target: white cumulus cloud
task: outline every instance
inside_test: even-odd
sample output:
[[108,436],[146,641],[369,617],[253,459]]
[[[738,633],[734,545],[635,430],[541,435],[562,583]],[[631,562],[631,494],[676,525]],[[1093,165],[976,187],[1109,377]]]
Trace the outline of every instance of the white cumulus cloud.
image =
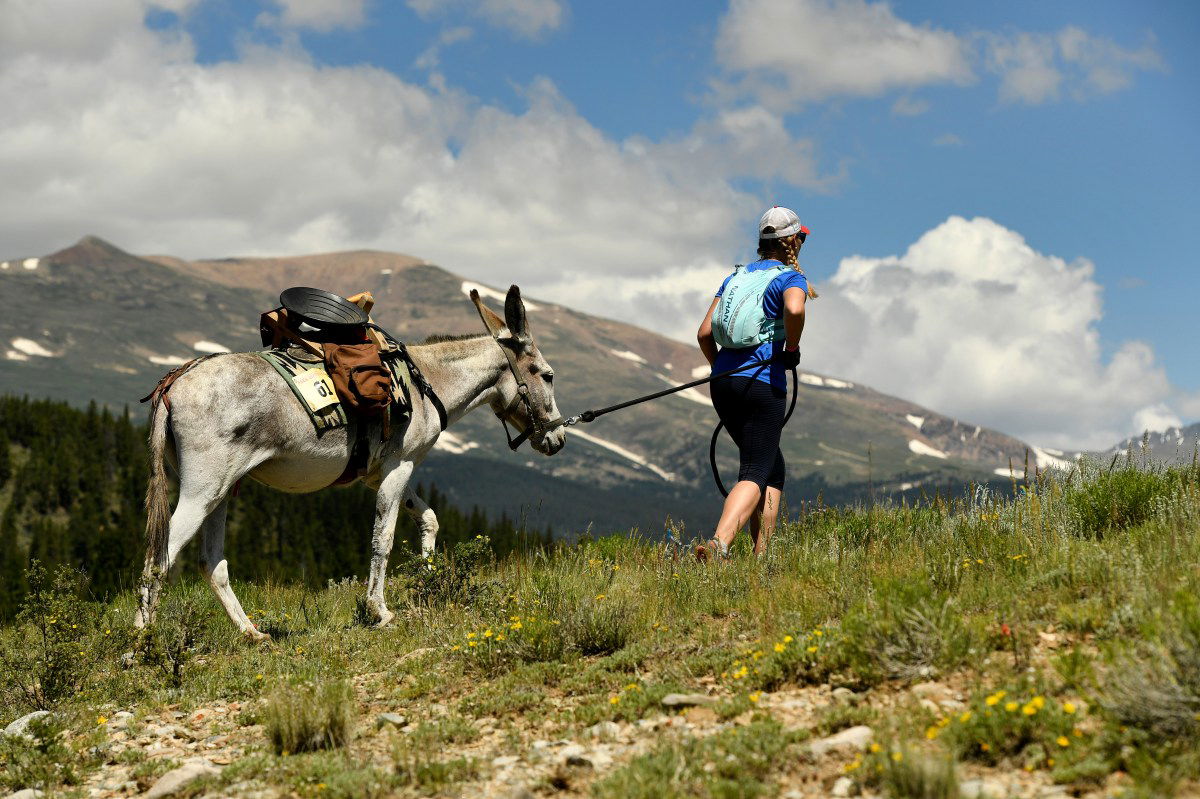
[[968,46],[955,34],[926,25],[915,25],[898,17],[886,3],[873,3],[862,0],[733,0],[726,16],[722,19],[717,40],[717,58],[726,69],[739,76],[738,91],[751,93],[767,107],[793,106],[838,95],[876,96],[893,89],[903,89],[936,83],[968,83],[973,77]]
[[354,28],[362,25],[365,20],[365,8],[366,0],[272,0],[282,11],[281,21],[285,26],[308,28],[319,31],[328,31],[339,27]]
[[408,5],[424,19],[441,18],[461,21],[465,17],[479,18],[496,27],[507,29],[523,37],[535,38],[562,25],[566,16],[565,6],[559,0],[408,0]]
[[953,217],[920,237],[903,255],[880,257],[845,257],[811,309],[804,357],[816,370],[845,375],[959,418],[1009,432],[1039,444],[1062,447],[1103,447],[1167,416],[1172,387],[1148,344],[1126,341],[1106,357],[1097,327],[1102,317],[1102,287],[1094,280],[1092,264],[1082,258],[1072,262],[1034,250],[1021,235],[989,219]]

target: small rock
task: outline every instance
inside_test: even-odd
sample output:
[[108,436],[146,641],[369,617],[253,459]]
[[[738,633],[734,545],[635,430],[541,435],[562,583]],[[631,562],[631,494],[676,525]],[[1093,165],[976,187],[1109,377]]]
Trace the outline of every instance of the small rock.
[[639,720],[635,723],[640,729],[648,731],[653,731],[658,729],[662,725],[663,721],[661,718],[644,718]]
[[1004,785],[993,780],[979,779],[962,781],[959,786],[959,792],[962,799],[1003,799],[1008,795]]
[[941,683],[929,681],[916,684],[912,686],[911,691],[914,696],[932,700],[936,702],[943,699],[952,697],[952,693],[948,687]]
[[397,660],[397,664],[402,664],[411,661],[416,660],[434,652],[435,648],[418,648],[403,655]]
[[121,655],[119,659],[120,667],[126,670],[134,668],[137,661],[135,654],[132,652],[126,652]]
[[507,755],[503,756],[498,756],[492,760],[492,766],[496,768],[503,768],[515,765],[520,761],[520,757],[516,755]]
[[815,757],[821,757],[831,752],[838,751],[862,751],[869,745],[873,738],[873,731],[869,726],[859,725],[844,730],[832,736],[812,742],[809,749]]
[[201,736],[194,732],[180,725],[172,725],[169,730],[173,737],[184,740],[196,741],[200,739]]
[[389,725],[395,727],[402,728],[406,726],[408,722],[407,718],[401,714],[390,712],[386,712],[378,715],[376,719],[376,724],[377,728],[382,728]]
[[118,711],[113,713],[111,719],[115,722],[127,720],[133,717],[133,713],[126,711]]
[[574,744],[563,747],[559,753],[559,758],[568,765],[576,765],[591,766],[590,760],[585,757],[586,749],[581,745],[577,744]]
[[832,797],[849,797],[853,796],[857,793],[854,781],[850,777],[843,776],[836,780],[831,790]]
[[12,722],[4,730],[3,735],[7,737],[19,737],[32,738],[26,731],[32,722],[49,717],[51,715],[49,711],[39,710],[30,713]]
[[844,687],[835,688],[832,692],[832,697],[834,701],[843,704],[856,704],[859,698],[851,689]]
[[588,728],[586,733],[589,737],[601,739],[606,739],[613,738],[619,735],[621,730],[620,725],[612,721],[602,721]]
[[509,794],[508,799],[536,799],[535,795],[527,788],[523,786],[520,786],[513,790],[511,794]]
[[27,788],[8,795],[7,799],[39,799],[44,796],[43,791],[32,788]]
[[781,799],[805,799],[803,794],[797,789],[791,789],[781,795]]
[[672,693],[663,697],[662,701],[662,705],[668,707],[684,707],[712,705],[717,703],[717,698],[702,694],[684,694]]
[[179,792],[181,788],[201,778],[218,774],[219,770],[206,760],[195,760],[168,772],[158,779],[152,787],[143,795],[143,799],[160,799]]
[[684,715],[690,723],[697,725],[714,724],[718,719],[717,715],[710,707],[690,707],[685,711]]
[[590,756],[592,767],[598,770],[604,770],[610,768],[614,763],[612,756],[605,752],[599,751],[593,751]]

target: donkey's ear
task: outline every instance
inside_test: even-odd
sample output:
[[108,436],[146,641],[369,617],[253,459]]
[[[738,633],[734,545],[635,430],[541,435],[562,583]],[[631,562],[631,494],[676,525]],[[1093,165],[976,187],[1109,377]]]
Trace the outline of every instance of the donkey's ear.
[[514,284],[510,286],[505,303],[505,320],[510,331],[517,339],[528,337],[528,331],[525,307],[518,286]]
[[469,295],[471,300],[474,304],[489,333],[495,338],[500,338],[505,329],[505,322],[482,302],[479,292],[475,289],[472,289]]

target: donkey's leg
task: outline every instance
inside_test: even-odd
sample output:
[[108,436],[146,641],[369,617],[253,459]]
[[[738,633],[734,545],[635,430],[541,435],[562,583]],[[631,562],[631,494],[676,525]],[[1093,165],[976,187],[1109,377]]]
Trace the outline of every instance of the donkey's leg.
[[404,509],[414,520],[418,525],[421,535],[421,554],[424,559],[433,554],[439,529],[439,523],[435,513],[415,492],[410,486],[404,491]]
[[385,626],[394,618],[394,614],[386,608],[384,593],[387,565],[393,544],[395,527],[402,502],[414,465],[407,461],[401,461],[389,469],[385,468],[385,473],[380,483],[377,494],[375,523],[372,541],[372,555],[367,590],[367,609],[377,620],[376,626]]
[[270,636],[258,630],[245,613],[230,584],[228,566],[223,550],[225,534],[228,500],[226,497],[207,518],[204,523],[201,547],[201,570],[230,618],[246,638],[252,642],[270,641]]

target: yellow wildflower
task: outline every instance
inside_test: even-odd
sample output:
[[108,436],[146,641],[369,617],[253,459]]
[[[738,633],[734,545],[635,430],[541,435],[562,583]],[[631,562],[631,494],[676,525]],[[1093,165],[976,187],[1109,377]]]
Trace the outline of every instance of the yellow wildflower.
[[870,751],[873,753],[877,753],[882,750],[882,746],[879,743],[875,742],[870,745]]
[[260,673],[255,675],[257,676],[255,677],[256,681],[261,681],[264,679],[264,675]]
[[1069,747],[1070,743],[1069,739],[1065,736],[1060,736],[1056,739],[1056,743],[1061,747]]
[[903,753],[899,751],[895,751],[891,753],[891,759],[897,763],[902,762],[903,758]]
[[102,725],[106,724],[108,719],[102,715],[97,717],[97,725]]
[[477,637],[477,633],[473,632],[470,632],[466,634],[466,638],[469,639],[473,639]]
[[601,600],[605,599],[606,594],[600,594],[596,595],[596,600]]
[[509,625],[511,630],[519,630],[523,628],[523,623],[519,621],[515,621]]
[[505,636],[503,633],[499,633],[496,637],[496,641],[501,641],[505,640]]
[[999,701],[1005,697],[1006,691],[1000,690],[986,697],[985,702],[989,706],[995,706]]
[[1005,710],[1009,712],[1015,712],[1019,706],[1019,702],[1011,701],[1005,704]]
[[775,644],[773,648],[776,653],[781,653],[786,650],[786,645],[780,642]]
[[926,731],[925,736],[928,740],[932,740],[936,739],[939,733],[939,729],[935,726],[929,726]]
[[1040,696],[1034,696],[1030,703],[1038,709],[1042,709],[1044,707],[1045,703],[1044,697]]
[[493,631],[489,628],[488,627],[483,634],[484,638],[490,638],[494,635]]
[[1038,709],[1033,703],[1028,703],[1022,707],[1022,713],[1027,716],[1031,716],[1037,713]]
[[986,742],[980,742],[979,746],[980,746],[981,751],[987,752],[991,750],[990,744]]
[[970,720],[973,714],[969,711],[964,711],[959,717],[959,721],[964,723]]
[[790,643],[794,640],[792,636],[788,635],[783,636],[783,641],[786,645],[786,643]]
[[619,703],[620,699],[619,695],[615,695],[610,698],[610,704],[612,705],[616,705]]
[[806,651],[809,653],[814,653],[818,651],[818,647],[815,645],[813,645],[808,647]]
[[1068,714],[1074,714],[1076,711],[1076,707],[1073,703],[1069,702],[1065,702],[1063,705],[1063,711]]
[[757,691],[749,694],[748,699],[753,703],[757,704],[761,697],[761,691]]
[[468,646],[473,648],[478,646],[478,642],[473,640],[468,642]]

